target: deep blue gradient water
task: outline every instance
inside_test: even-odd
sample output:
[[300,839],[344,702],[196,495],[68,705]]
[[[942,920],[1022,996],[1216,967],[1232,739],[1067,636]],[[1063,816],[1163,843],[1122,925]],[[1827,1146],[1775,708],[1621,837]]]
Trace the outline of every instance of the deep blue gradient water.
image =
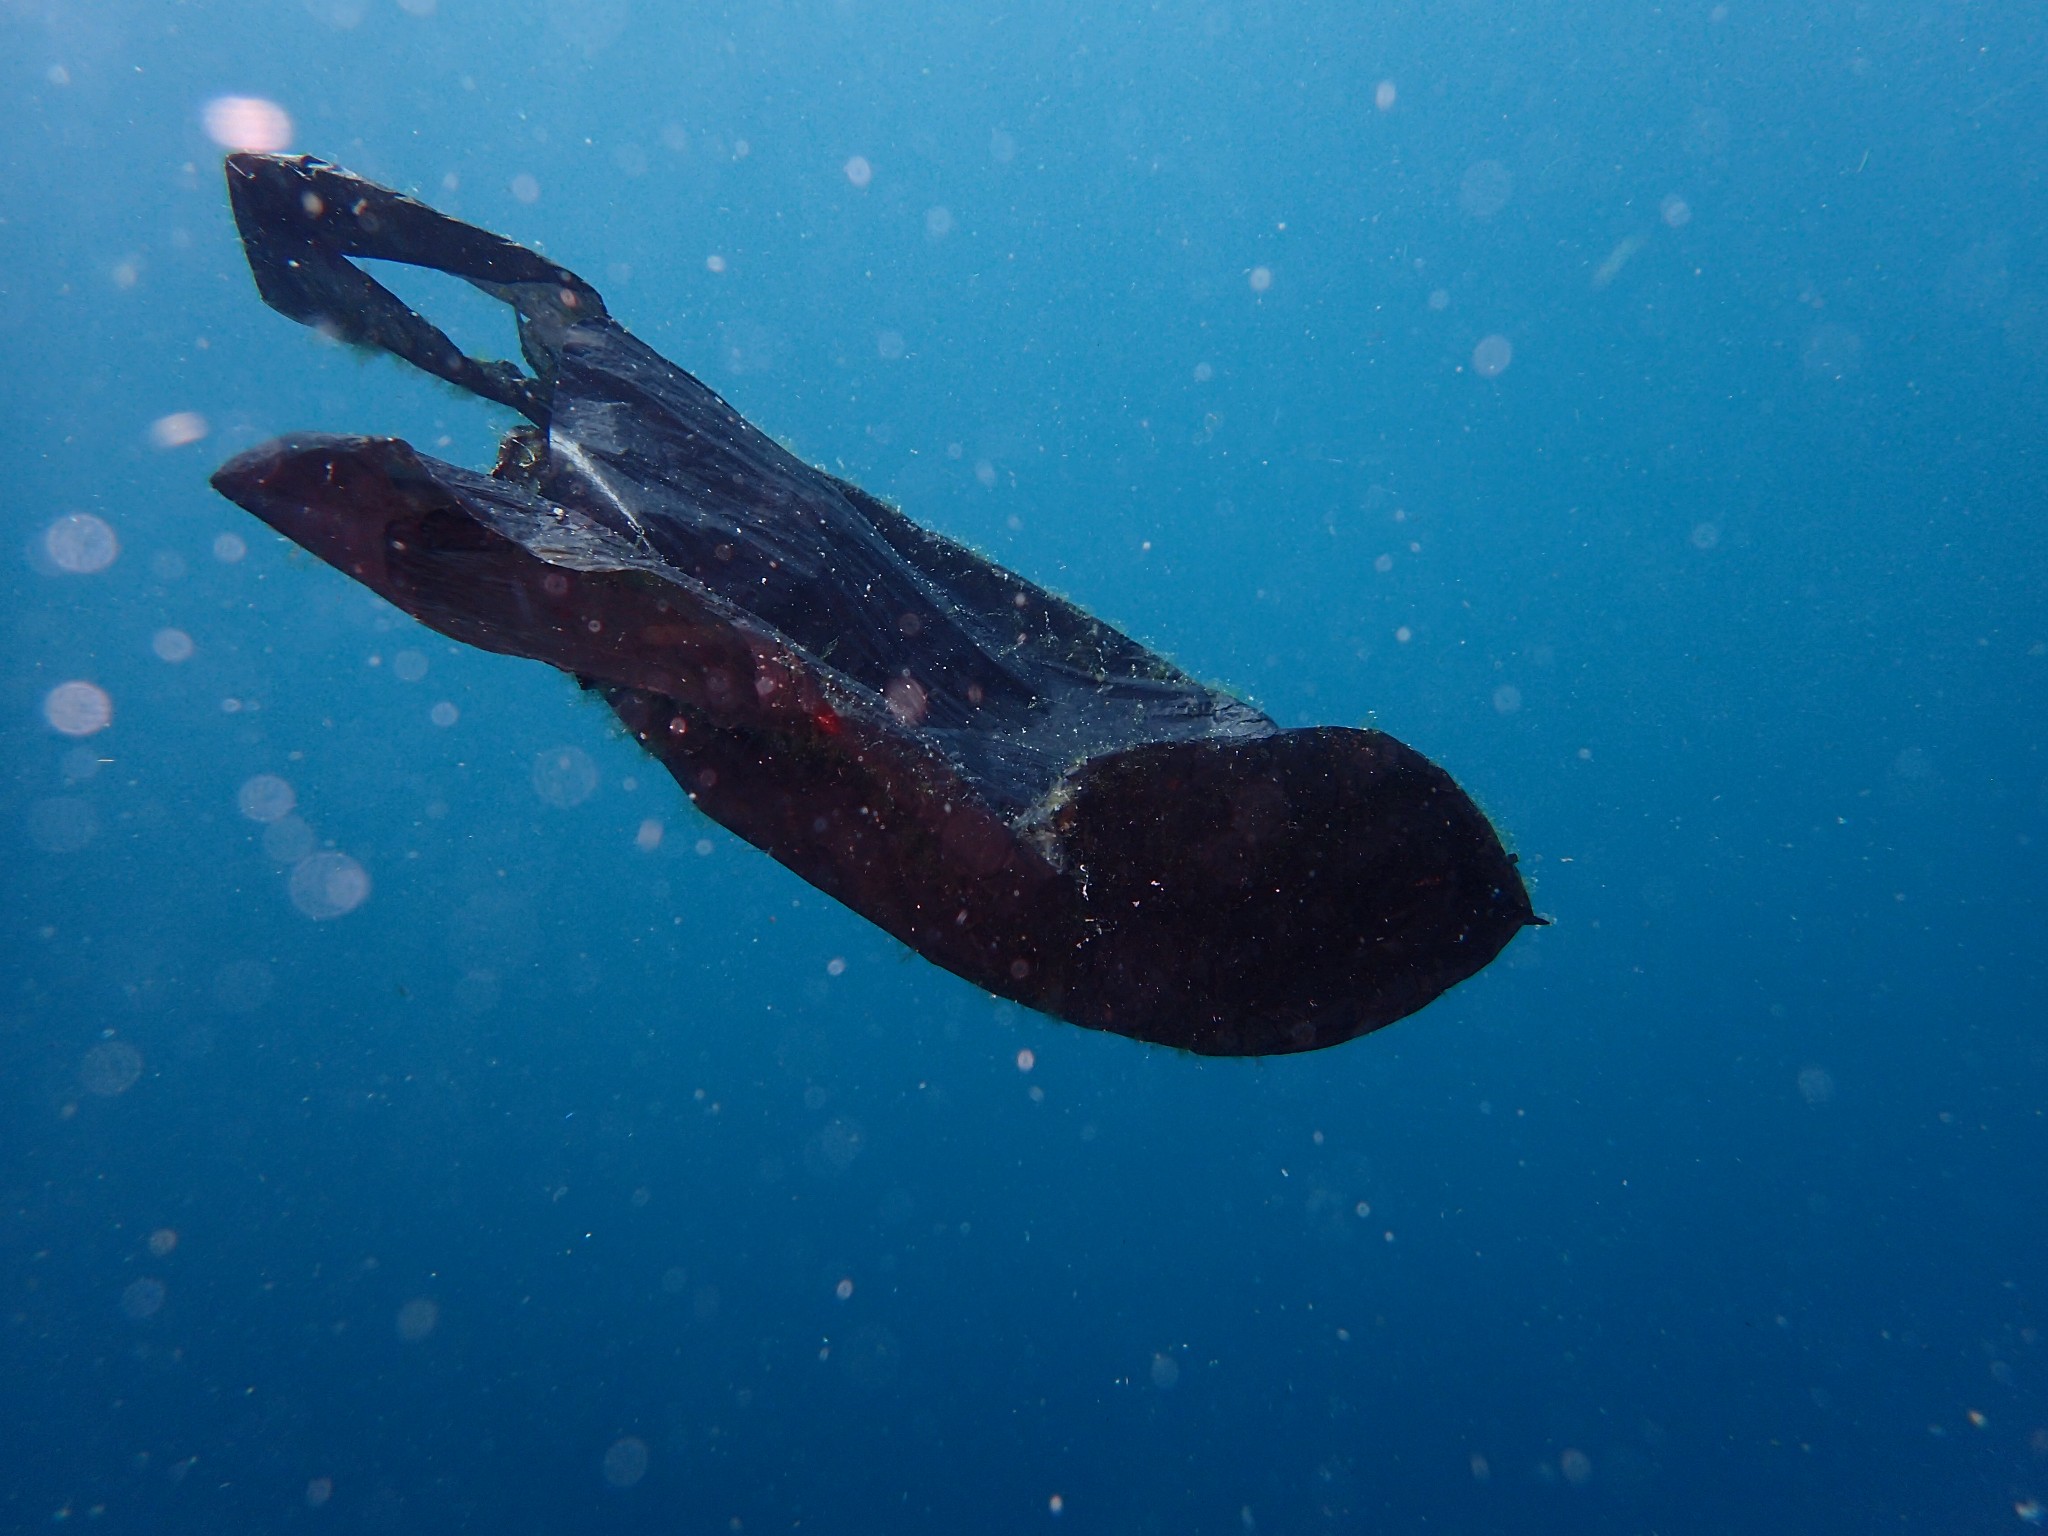
[[[2048,1039],[2042,1025],[2048,778],[2048,26],[2031,6],[1673,5],[662,6],[653,0],[6,3],[0,7],[0,344],[5,360],[4,936],[0,943],[0,1526],[25,1531],[1271,1532],[2024,1532],[2048,1499]],[[1002,1006],[924,963],[706,821],[565,677],[431,635],[213,496],[204,477],[226,455],[287,429],[387,432],[483,466],[505,416],[265,311],[235,245],[205,109],[223,94],[278,102],[309,149],[551,253],[603,288],[615,314],[785,441],[1295,723],[1374,721],[1447,765],[1518,847],[1546,928],[1421,1014],[1342,1049],[1267,1062],[1193,1060]],[[444,280],[394,278],[479,351],[510,346],[494,307]]]

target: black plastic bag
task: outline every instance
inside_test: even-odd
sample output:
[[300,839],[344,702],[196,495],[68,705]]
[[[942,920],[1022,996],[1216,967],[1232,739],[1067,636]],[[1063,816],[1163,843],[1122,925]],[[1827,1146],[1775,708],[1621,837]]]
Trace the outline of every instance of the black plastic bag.
[[[293,435],[234,458],[212,480],[222,493],[443,635],[560,667],[599,694],[704,812],[928,958],[983,988],[1083,1025],[1210,1054],[1285,1053],[1336,1044],[1408,1014],[1484,966],[1533,915],[1517,871],[1481,812],[1441,769],[1388,735],[1344,728],[1285,730],[1062,600],[790,454],[611,319],[594,288],[541,256],[313,158],[236,154],[226,163],[234,214],[261,294],[274,309],[354,344],[380,348],[524,416],[488,476],[429,458],[397,439]],[[528,367],[472,359],[347,258],[395,260],[452,274],[515,307]]]

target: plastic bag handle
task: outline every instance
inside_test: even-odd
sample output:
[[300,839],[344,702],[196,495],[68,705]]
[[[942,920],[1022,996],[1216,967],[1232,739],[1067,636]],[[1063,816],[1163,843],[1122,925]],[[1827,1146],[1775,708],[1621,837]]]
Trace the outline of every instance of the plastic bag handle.
[[528,375],[510,362],[470,358],[444,333],[347,258],[383,259],[435,270],[460,278],[519,310],[523,343],[532,321],[604,319],[602,298],[586,282],[535,252],[311,156],[238,153],[227,157],[226,174],[234,217],[260,295],[270,308],[352,344],[379,348],[465,390],[513,409],[543,428],[549,423],[551,381]]

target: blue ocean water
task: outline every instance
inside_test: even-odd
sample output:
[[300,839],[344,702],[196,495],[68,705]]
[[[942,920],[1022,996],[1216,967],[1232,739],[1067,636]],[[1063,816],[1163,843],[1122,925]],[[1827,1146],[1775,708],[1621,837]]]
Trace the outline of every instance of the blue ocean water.
[[[2047,662],[2048,24],[2027,6],[1156,5],[668,7],[645,0],[322,0],[168,5],[5,0],[0,245],[6,405],[5,938],[0,984],[0,1525],[146,1531],[2001,1532],[2042,1524],[2048,1493],[2048,1044],[2041,1033]],[[784,441],[1296,724],[1374,722],[1443,762],[1490,812],[1554,922],[1420,1014],[1343,1048],[1273,1061],[1206,1061],[1063,1025],[991,999],[923,962],[709,822],[559,673],[453,646],[290,547],[206,487],[224,457],[285,430],[384,432],[480,466],[509,418],[389,362],[366,362],[262,308],[233,235],[219,170],[222,97],[276,104],[305,149],[551,253],[598,284],[618,317]],[[510,351],[502,314],[444,279],[393,277],[478,352]]]

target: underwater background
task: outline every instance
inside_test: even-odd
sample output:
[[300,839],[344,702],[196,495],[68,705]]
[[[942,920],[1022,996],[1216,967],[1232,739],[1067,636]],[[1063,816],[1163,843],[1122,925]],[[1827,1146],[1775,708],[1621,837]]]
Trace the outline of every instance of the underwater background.
[[[154,1531],[1999,1532],[2041,1525],[2048,1496],[2048,1038],[2042,1030],[2048,775],[2048,16],[2028,5],[938,4],[411,0],[0,2],[0,299],[6,663],[0,670],[0,1528]],[[218,160],[227,144],[312,151],[547,252],[599,286],[617,317],[782,440],[1295,724],[1373,722],[1439,760],[1487,807],[1554,922],[1417,1016],[1339,1049],[1268,1061],[1204,1060],[1066,1026],[991,999],[920,960],[706,820],[567,677],[431,635],[209,491],[226,456],[286,430],[387,433],[480,467],[509,419],[390,361],[365,361],[262,307],[232,232]],[[507,312],[450,280],[378,270],[476,352],[512,354]]]

